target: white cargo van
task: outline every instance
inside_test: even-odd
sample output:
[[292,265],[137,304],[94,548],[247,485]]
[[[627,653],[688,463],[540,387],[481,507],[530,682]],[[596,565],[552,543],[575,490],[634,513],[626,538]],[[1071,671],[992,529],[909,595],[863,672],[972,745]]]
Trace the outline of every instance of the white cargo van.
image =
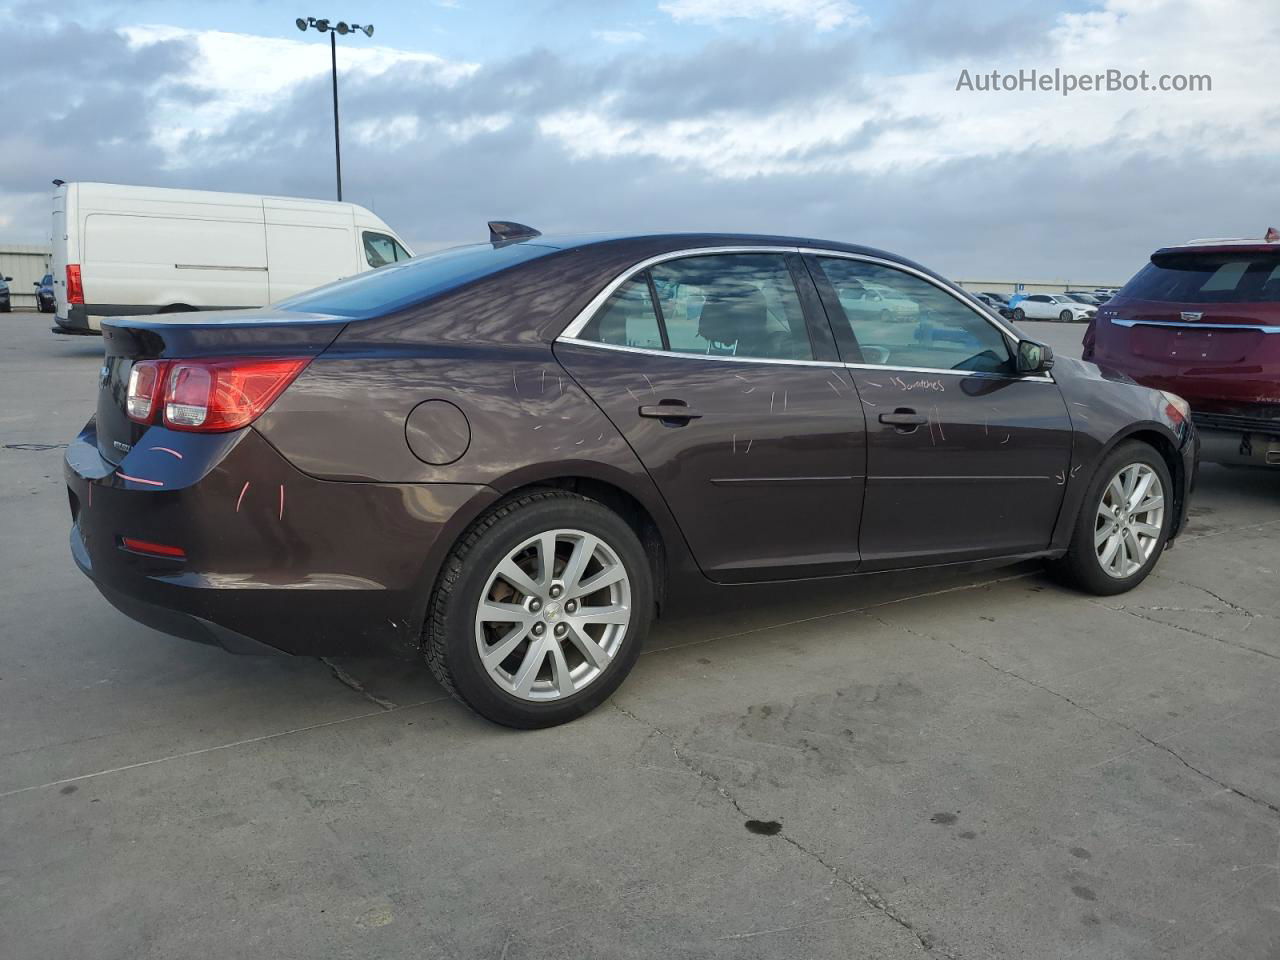
[[100,330],[103,317],[182,311],[258,307],[310,288],[412,256],[389,226],[362,206],[341,202],[87,182],[56,183],[53,199],[53,267],[56,332],[76,333]]

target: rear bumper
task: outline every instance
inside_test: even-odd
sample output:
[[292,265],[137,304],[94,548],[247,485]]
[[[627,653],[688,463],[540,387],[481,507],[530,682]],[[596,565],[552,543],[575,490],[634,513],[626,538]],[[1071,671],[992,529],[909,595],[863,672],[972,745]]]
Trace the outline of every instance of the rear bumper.
[[68,312],[66,317],[55,315],[54,319],[55,325],[52,329],[54,333],[87,335],[100,332],[100,328],[95,328],[91,326],[87,312],[83,305],[68,306]]
[[[470,508],[478,509],[498,496],[486,487],[458,484],[404,485],[319,481],[297,471],[252,429],[221,435],[176,434],[153,426],[118,467],[100,457],[93,423],[69,446],[63,465],[72,515],[71,548],[74,560],[109,602],[133,619],[166,633],[244,653],[276,652],[317,656],[416,656],[434,575]],[[123,536],[185,550],[181,559],[140,554],[122,548]]]

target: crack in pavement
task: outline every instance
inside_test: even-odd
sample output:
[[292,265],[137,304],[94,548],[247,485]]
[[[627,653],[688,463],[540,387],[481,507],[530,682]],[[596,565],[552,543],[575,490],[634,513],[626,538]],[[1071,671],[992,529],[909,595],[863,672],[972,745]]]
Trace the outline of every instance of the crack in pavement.
[[[858,877],[846,875],[817,852],[809,848],[784,831],[777,833],[777,837],[823,868],[837,882],[855,894],[866,904],[910,933],[924,951],[934,953],[948,960],[959,960],[958,956],[942,948],[934,936],[925,931],[918,930],[914,924],[900,913],[870,884]],[[673,757],[681,764],[713,788],[739,815],[748,820],[755,819],[727,789],[720,777],[702,768],[681,752],[679,742],[673,734],[643,719],[612,698],[609,703],[621,714],[670,743]]]
[[1234,602],[1203,586],[1180,580],[1167,574],[1160,575],[1160,577],[1182,586],[1202,592],[1227,607],[1232,611],[1251,619],[1259,617],[1260,615]]
[[[1222,789],[1268,810],[1274,814],[1280,815],[1280,807],[1264,799],[1253,796],[1217,778],[1193,764],[1171,747],[1150,737],[1138,729],[1120,720],[1101,714],[1054,689],[995,663],[986,657],[968,650],[947,639],[933,636],[913,629],[904,625],[892,623],[877,615],[865,614],[890,629],[896,629],[918,638],[944,644],[966,657],[980,661],[993,670],[1056,697],[1099,721],[1117,726],[1135,735],[1151,746],[1158,748],[1180,762],[1183,766]],[[1114,612],[1130,612],[1122,608],[1118,609],[1096,604]]]
[[[1168,622],[1144,615],[1134,608],[1123,605],[1113,607],[1095,600],[1088,600],[1094,605],[1114,613],[1122,613],[1153,624],[1178,630],[1199,637],[1211,640],[1238,649],[1253,653],[1274,660],[1280,660],[1280,655],[1246,644],[1220,637],[1182,625]],[[1258,618],[1253,614],[1248,614],[1251,619]]]
[[367,690],[360,681],[330,659],[321,657],[320,661],[329,667],[333,676],[341,683],[377,705],[382,709],[387,711],[397,709],[398,705],[394,702],[378,696]]

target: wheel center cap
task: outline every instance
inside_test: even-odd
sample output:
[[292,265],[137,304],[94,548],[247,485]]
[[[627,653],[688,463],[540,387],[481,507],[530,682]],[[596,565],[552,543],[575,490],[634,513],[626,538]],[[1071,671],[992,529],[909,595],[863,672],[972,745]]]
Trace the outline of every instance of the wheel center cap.
[[551,601],[544,606],[543,613],[544,618],[550,622],[554,622],[559,619],[561,611],[561,606],[559,602]]

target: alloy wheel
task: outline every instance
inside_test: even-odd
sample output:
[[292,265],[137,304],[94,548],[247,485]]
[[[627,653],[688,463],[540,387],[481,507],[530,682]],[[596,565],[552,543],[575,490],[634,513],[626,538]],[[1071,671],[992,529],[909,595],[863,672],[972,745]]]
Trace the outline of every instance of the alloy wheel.
[[1096,513],[1094,541],[1099,564],[1107,575],[1116,579],[1124,579],[1134,575],[1147,563],[1160,542],[1165,507],[1163,485],[1156,471],[1148,464],[1135,462],[1121,468],[1105,487]]
[[582,691],[601,676],[623,645],[631,619],[631,584],[624,565],[615,550],[601,538],[581,530],[559,529],[541,533],[520,543],[491,571],[474,618],[476,647],[487,675],[503,692],[528,701],[555,701]]

